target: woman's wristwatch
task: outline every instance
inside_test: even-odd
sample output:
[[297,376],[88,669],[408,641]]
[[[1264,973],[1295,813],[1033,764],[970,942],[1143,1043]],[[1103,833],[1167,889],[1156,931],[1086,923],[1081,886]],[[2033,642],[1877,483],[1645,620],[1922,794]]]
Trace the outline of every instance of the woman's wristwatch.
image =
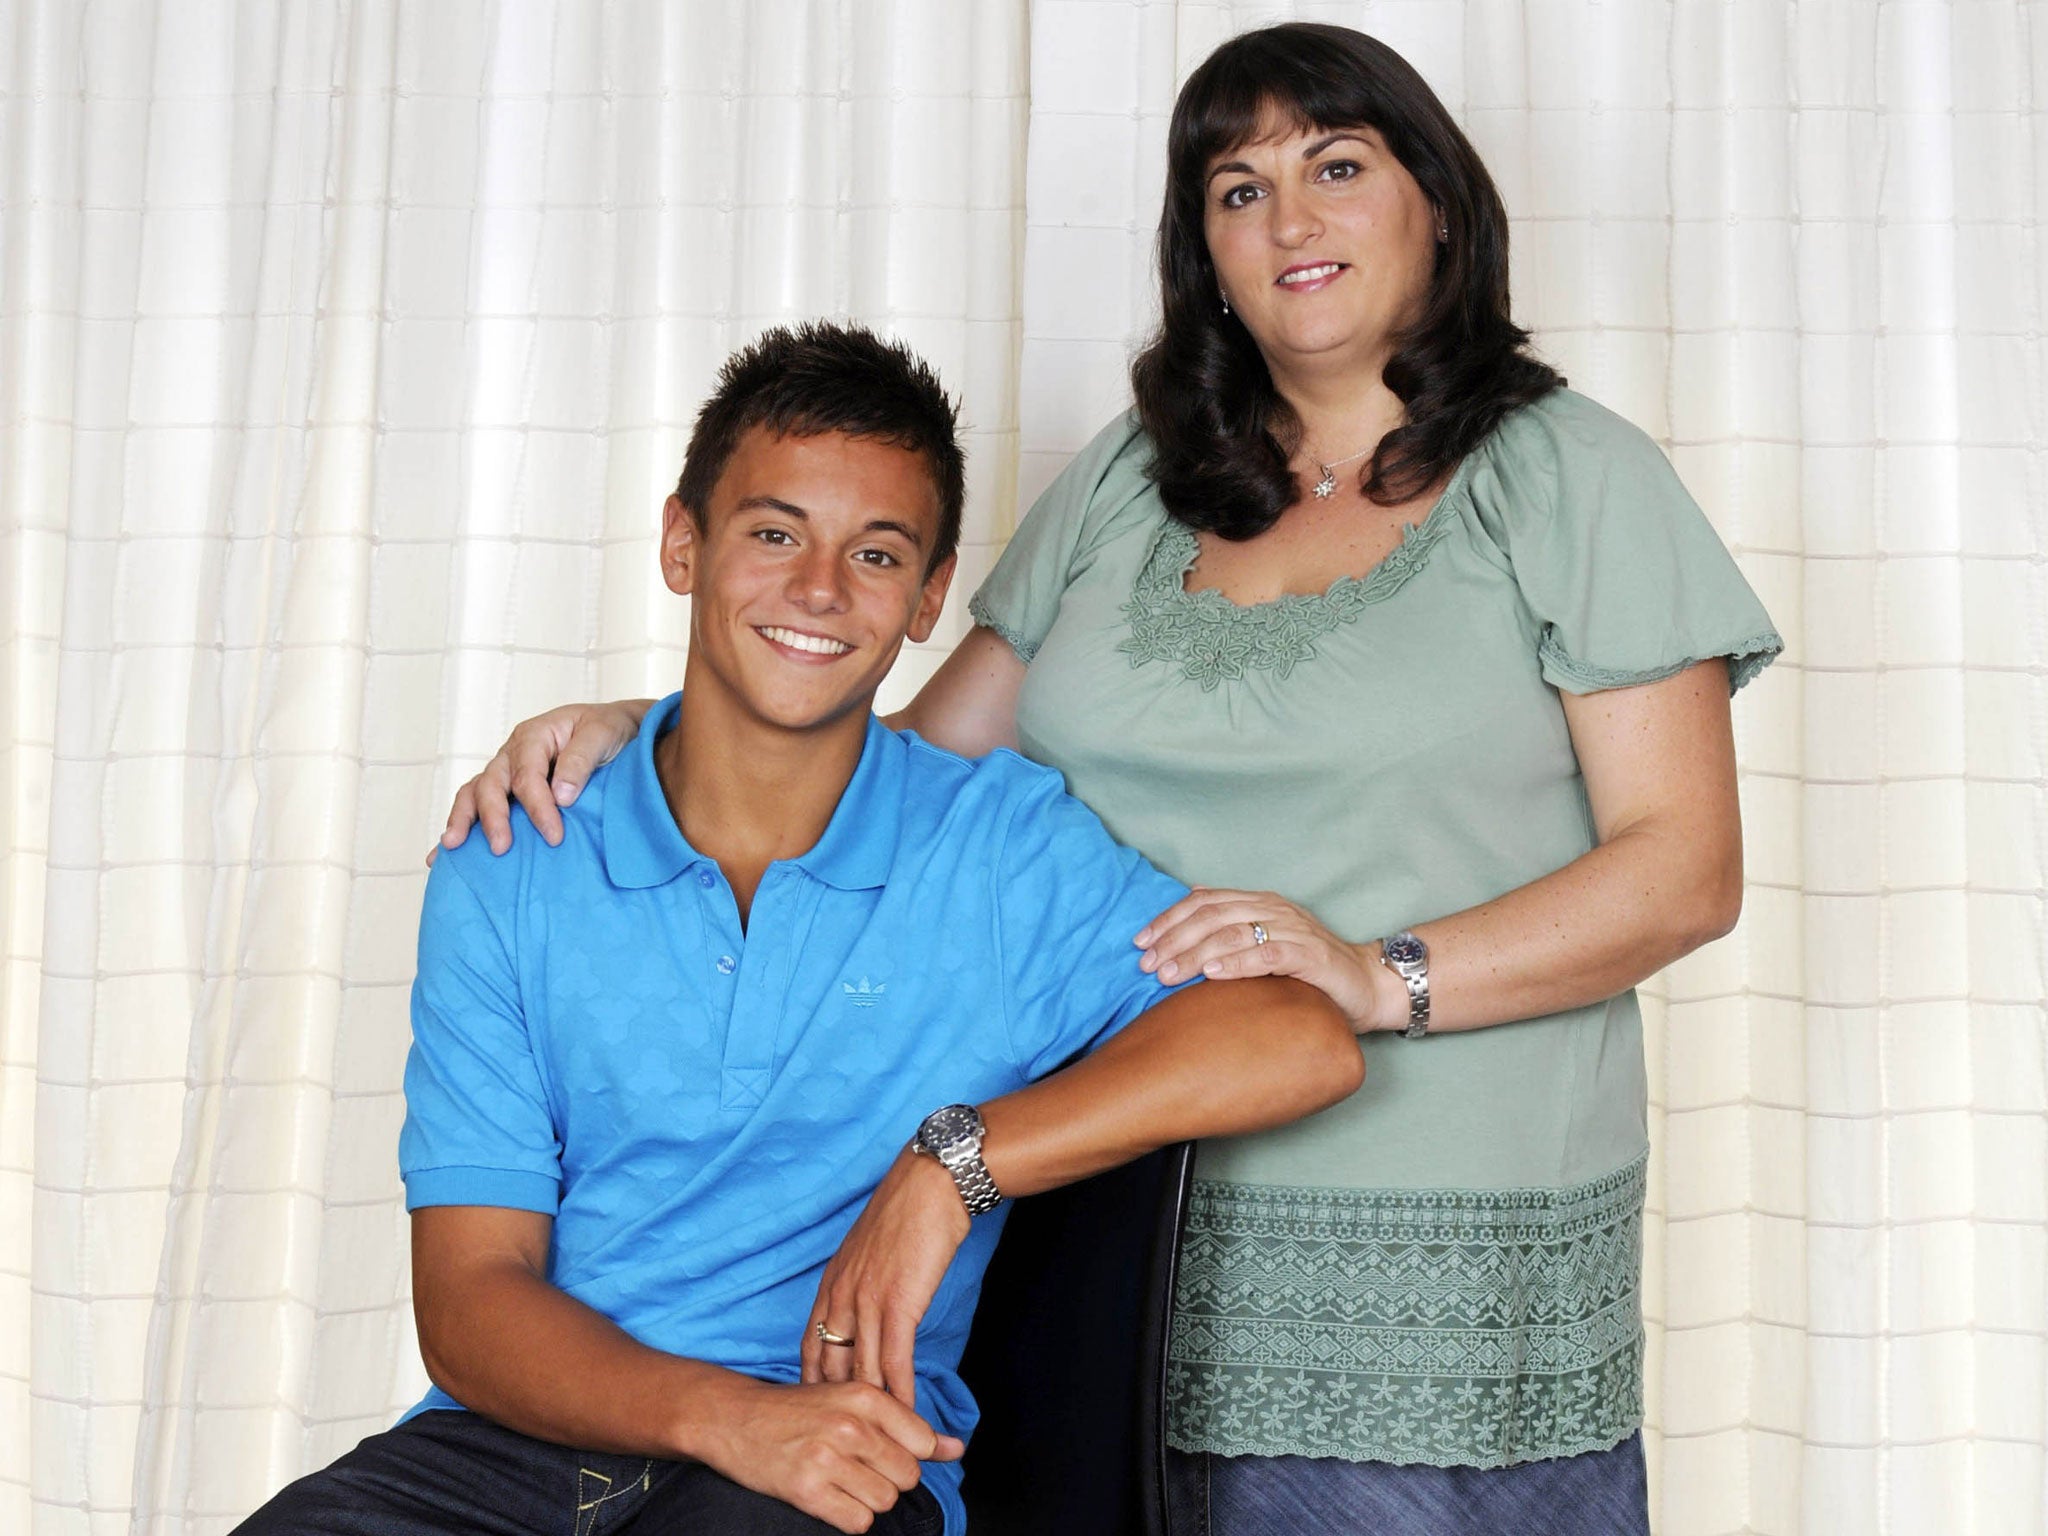
[[1414,932],[1404,931],[1382,940],[1381,960],[1401,978],[1407,990],[1410,1006],[1408,1022],[1403,1036],[1410,1040],[1422,1038],[1428,1032],[1431,1006],[1428,973],[1428,947]]

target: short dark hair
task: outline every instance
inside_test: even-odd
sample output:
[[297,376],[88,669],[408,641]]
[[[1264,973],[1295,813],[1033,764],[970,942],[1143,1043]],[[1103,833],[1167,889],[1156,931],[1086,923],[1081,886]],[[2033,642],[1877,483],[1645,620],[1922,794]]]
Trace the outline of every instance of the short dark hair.
[[927,574],[958,549],[964,501],[964,453],[958,440],[958,410],[930,366],[905,347],[856,324],[812,321],[770,329],[726,360],[715,390],[697,415],[675,494],[702,530],[712,493],[744,433],[757,425],[779,436],[814,436],[830,433],[879,440],[924,456],[940,503],[937,537],[927,565]]
[[1398,504],[1431,485],[1485,438],[1508,412],[1564,384],[1561,376],[1527,351],[1528,334],[1511,319],[1508,289],[1508,223],[1497,189],[1472,145],[1426,82],[1395,50],[1361,32],[1330,24],[1296,22],[1251,31],[1224,42],[1192,73],[1178,96],[1169,125],[1166,189],[1158,239],[1162,324],[1132,365],[1133,396],[1154,452],[1151,474],[1169,511],[1182,523],[1239,540],[1264,532],[1300,493],[1288,464],[1301,429],[1243,324],[1223,313],[1203,227],[1207,169],[1214,156],[1252,141],[1271,113],[1301,129],[1374,128],[1441,214],[1447,230],[1420,317],[1399,337],[1382,377],[1406,408],[1406,422],[1386,434],[1365,470],[1364,490],[1377,503]]

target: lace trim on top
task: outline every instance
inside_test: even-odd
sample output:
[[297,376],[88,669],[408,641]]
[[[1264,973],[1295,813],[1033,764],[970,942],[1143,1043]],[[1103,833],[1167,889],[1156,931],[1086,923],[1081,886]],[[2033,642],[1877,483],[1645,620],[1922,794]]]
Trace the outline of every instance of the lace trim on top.
[[976,623],[990,629],[1003,639],[1027,666],[1034,660],[1038,646],[1019,631],[997,618],[982,592],[977,591],[969,602],[969,615]]
[[1169,1440],[1183,1450],[1445,1465],[1498,1466],[1610,1447],[1638,1428],[1642,1417],[1640,1271],[1646,1159],[1587,1184],[1561,1191],[1360,1191],[1196,1183],[1191,1203],[1169,1339]]
[[1425,565],[1430,551],[1451,527],[1447,509],[1463,483],[1463,463],[1424,521],[1406,528],[1400,545],[1364,577],[1339,576],[1322,594],[1291,594],[1257,605],[1239,605],[1212,588],[1189,593],[1183,582],[1200,554],[1196,533],[1170,517],[1164,525],[1123,609],[1132,632],[1117,648],[1131,657],[1133,668],[1155,660],[1176,665],[1207,692],[1225,680],[1240,681],[1252,670],[1271,670],[1284,680],[1297,665],[1315,656],[1315,641],[1357,618],[1368,606],[1391,596]]
[[1538,650],[1544,664],[1590,690],[1635,686],[1667,679],[1716,654],[1722,656],[1728,667],[1731,695],[1753,680],[1782,652],[1785,643],[1775,631],[1733,642],[1723,651],[1682,659],[1667,665],[1645,669],[1612,669],[1579,660],[1559,645],[1554,636],[1546,631]]

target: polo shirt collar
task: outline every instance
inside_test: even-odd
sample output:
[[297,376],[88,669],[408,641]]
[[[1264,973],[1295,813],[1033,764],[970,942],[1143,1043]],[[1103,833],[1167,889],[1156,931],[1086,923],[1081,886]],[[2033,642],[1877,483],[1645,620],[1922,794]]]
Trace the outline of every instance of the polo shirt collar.
[[[619,888],[646,888],[668,883],[696,864],[713,862],[688,844],[669,809],[655,766],[655,744],[680,715],[680,690],[657,703],[644,718],[638,736],[614,764],[601,811],[607,877]],[[885,884],[895,855],[908,748],[870,712],[861,759],[822,836],[809,851],[790,862],[825,884],[844,889],[879,888]]]
[[791,862],[825,884],[846,890],[880,888],[886,884],[896,851],[907,769],[907,745],[870,712],[862,756],[822,836],[810,850]]

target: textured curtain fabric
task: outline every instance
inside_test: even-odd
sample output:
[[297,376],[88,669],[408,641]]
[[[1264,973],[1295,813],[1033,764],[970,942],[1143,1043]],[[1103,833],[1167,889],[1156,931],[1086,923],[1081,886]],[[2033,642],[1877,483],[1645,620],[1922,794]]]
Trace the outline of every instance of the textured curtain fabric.
[[562,697],[657,691],[678,676],[684,616],[655,576],[652,533],[691,415],[723,353],[776,319],[846,313],[905,336],[965,395],[972,477],[961,599],[1028,498],[1124,399],[1123,363],[1148,321],[1165,112],[1183,74],[1230,31],[1293,14],[1362,25],[1406,52],[1470,129],[1515,215],[1517,307],[1573,383],[1661,436],[1792,643],[1737,708],[1751,882],[1742,928],[1651,988],[1654,1173],[1646,1293],[1662,1532],[2048,1532],[2048,1010],[2048,429],[2043,420],[2048,13],[2028,0],[1409,0],[1286,7],[1160,0],[297,0],[0,0],[0,519],[4,981],[0,1017],[0,1530],[221,1532],[277,1484],[336,1455],[418,1393],[394,1147],[421,856],[448,795],[516,717]]
[[695,408],[726,351],[777,319],[848,313],[908,338],[966,398],[973,510],[961,581],[976,581],[1012,489],[1027,45],[1024,7],[922,0],[695,3],[127,3],[24,0],[0,8],[0,391],[6,515],[6,1068],[0,1098],[0,1531],[213,1531],[393,1417],[425,1384],[411,1334],[401,1198],[393,1161],[414,927],[435,809],[518,716],[560,697],[663,691],[678,675],[684,614],[657,576],[653,535]]

